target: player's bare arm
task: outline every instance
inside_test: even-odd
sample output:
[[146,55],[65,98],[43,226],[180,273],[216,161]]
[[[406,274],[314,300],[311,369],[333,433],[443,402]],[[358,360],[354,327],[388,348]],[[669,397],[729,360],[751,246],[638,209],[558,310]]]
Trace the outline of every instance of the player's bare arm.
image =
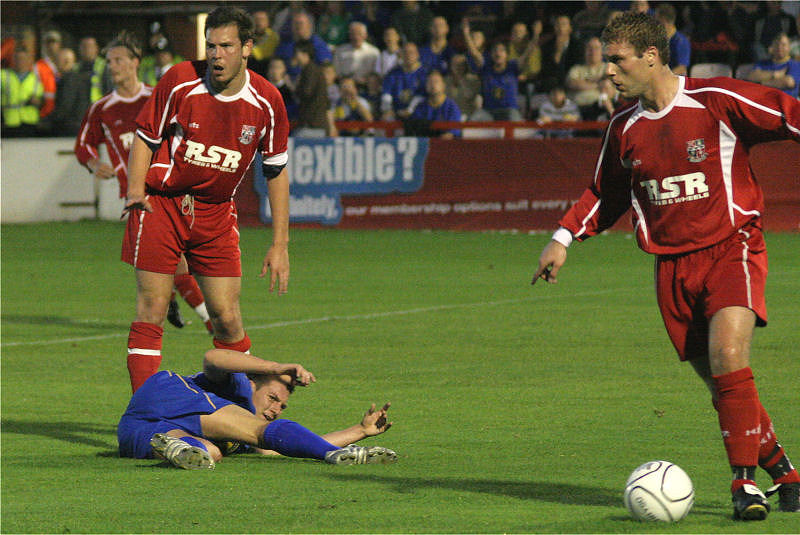
[[387,412],[390,407],[391,403],[385,403],[381,409],[376,409],[376,405],[372,404],[370,408],[365,414],[359,424],[353,426],[342,430],[329,433],[321,436],[327,441],[339,447],[344,447],[348,445],[362,440],[367,437],[381,434],[388,430],[394,423],[387,421]]
[[270,275],[270,292],[274,291],[277,282],[279,296],[287,292],[290,272],[288,247],[289,237],[289,182],[287,169],[283,169],[276,177],[268,181],[268,192],[273,224],[273,240],[264,259],[260,276],[264,277],[269,271]]
[[250,373],[276,375],[290,375],[297,386],[306,386],[316,381],[315,376],[301,365],[293,363],[280,363],[263,359],[252,355],[231,350],[219,349],[211,349],[204,355],[203,369],[208,379],[214,382],[221,382],[227,380],[228,375],[234,373]]
[[152,213],[152,208],[147,198],[145,191],[145,184],[146,176],[154,152],[147,143],[136,135],[131,150],[128,165],[128,186],[125,207],[122,214],[124,216],[133,209],[142,209]]
[[567,252],[566,246],[555,240],[551,240],[545,247],[540,255],[538,268],[531,282],[533,286],[540,278],[550,283],[556,283],[559,270],[566,260]]
[[86,165],[93,174],[95,176],[100,179],[107,179],[115,177],[115,172],[112,166],[108,163],[102,161],[98,158],[92,158],[87,161]]

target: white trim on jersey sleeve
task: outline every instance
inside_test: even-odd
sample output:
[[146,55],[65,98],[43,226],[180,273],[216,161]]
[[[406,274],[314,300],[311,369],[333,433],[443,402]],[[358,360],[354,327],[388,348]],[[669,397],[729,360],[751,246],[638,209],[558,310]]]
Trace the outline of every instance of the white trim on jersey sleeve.
[[572,243],[574,239],[573,235],[567,228],[561,227],[553,234],[552,239],[557,242],[568,248]]
[[263,165],[278,166],[285,166],[288,162],[288,152],[284,152],[279,154],[274,155],[263,160]]

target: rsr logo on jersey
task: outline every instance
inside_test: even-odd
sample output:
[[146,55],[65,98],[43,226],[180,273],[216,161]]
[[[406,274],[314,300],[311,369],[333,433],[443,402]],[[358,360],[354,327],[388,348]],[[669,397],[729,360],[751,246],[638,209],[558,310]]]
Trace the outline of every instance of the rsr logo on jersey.
[[646,190],[651,204],[658,206],[668,205],[691,201],[709,197],[709,188],[707,184],[705,175],[701,172],[696,172],[683,175],[667,177],[660,181],[656,180],[648,180],[640,182],[641,187]]
[[243,155],[239,152],[214,145],[210,146],[207,150],[204,144],[188,140],[186,140],[187,148],[183,158],[188,162],[201,167],[208,167],[225,172],[234,172],[238,169],[240,160]]

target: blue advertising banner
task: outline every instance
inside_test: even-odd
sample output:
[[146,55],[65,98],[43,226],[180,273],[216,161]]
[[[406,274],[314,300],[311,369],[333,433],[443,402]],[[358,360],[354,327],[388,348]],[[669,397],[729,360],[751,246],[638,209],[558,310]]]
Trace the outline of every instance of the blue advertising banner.
[[[428,150],[428,139],[411,137],[387,138],[368,138],[344,137],[340,138],[290,138],[288,144],[289,160],[287,166],[290,183],[290,221],[295,222],[307,222],[335,225],[341,220],[343,213],[340,195],[367,195],[417,192],[424,184],[424,165]],[[263,176],[259,154],[253,166],[255,187],[260,205],[259,215],[262,222],[269,223],[271,219],[266,180]]]

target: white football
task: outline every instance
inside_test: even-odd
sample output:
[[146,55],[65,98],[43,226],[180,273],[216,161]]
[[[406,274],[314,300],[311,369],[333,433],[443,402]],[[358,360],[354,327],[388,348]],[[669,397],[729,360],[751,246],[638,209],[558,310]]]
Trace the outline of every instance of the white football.
[[641,465],[632,472],[626,483],[624,494],[624,501],[628,510],[634,518],[644,521],[654,521],[675,522],[680,520],[688,514],[694,502],[694,488],[691,480],[684,470],[669,461],[653,461]]

